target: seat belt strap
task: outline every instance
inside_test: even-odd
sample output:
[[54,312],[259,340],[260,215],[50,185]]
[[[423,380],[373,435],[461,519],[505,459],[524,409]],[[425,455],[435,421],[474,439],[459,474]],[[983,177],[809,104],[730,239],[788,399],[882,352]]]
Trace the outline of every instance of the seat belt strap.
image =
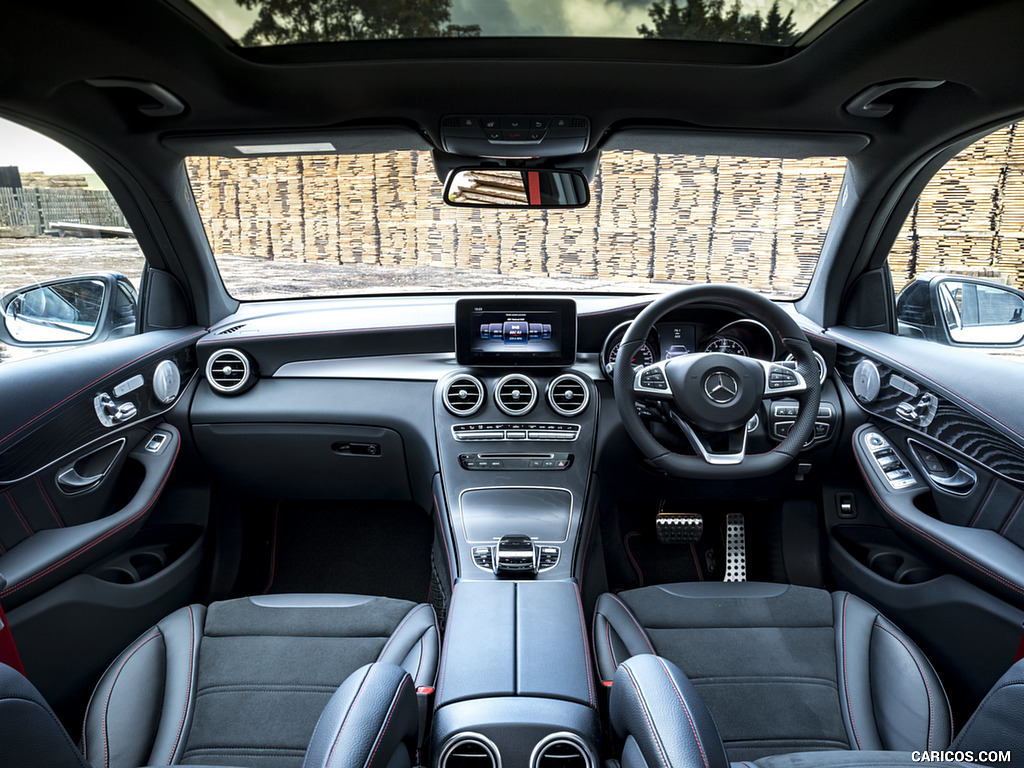
[[[9,624],[3,611],[2,605],[0,605],[0,662],[6,664],[24,675],[25,672],[12,635]],[[6,581],[2,575],[0,575],[0,591],[2,591],[6,585]]]

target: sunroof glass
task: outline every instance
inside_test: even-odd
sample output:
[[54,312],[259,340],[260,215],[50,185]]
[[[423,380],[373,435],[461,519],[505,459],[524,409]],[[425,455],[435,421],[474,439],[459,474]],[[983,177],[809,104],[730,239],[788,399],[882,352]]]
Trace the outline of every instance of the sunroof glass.
[[422,38],[481,37],[592,37],[694,40],[790,45],[835,5],[856,0],[193,0],[194,4],[244,47],[303,43]]

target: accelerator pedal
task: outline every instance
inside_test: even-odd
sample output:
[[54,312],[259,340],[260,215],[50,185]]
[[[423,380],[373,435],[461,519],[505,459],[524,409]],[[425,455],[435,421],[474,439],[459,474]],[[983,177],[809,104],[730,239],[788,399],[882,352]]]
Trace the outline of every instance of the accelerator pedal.
[[661,510],[656,514],[655,525],[658,542],[662,544],[684,544],[697,542],[701,537],[703,530],[703,516],[698,513],[676,512],[668,512]]
[[745,582],[747,577],[745,542],[745,522],[743,513],[729,513],[726,518],[726,562],[724,582]]

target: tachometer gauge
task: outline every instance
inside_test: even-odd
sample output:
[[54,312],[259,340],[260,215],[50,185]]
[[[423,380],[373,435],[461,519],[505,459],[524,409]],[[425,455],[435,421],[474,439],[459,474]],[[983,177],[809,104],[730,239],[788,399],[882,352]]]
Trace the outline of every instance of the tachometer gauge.
[[704,352],[709,353],[722,353],[743,356],[749,355],[746,349],[738,340],[720,336],[716,336],[709,341],[704,348]]
[[[633,359],[633,364],[637,366],[647,366],[655,363],[655,358],[652,348],[645,342],[636,352]],[[610,348],[607,358],[607,368],[609,372],[614,368],[621,342],[617,342]]]

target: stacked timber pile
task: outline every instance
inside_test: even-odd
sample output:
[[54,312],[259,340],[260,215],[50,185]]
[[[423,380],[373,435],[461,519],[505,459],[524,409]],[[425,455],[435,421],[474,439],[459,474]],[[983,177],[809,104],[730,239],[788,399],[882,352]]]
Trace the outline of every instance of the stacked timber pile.
[[87,188],[88,182],[85,176],[79,175],[48,175],[41,172],[20,172],[22,187],[43,188]]
[[[483,270],[494,273],[572,276],[634,282],[738,282],[777,295],[799,296],[813,273],[840,190],[845,162],[842,158],[807,160],[653,156],[638,152],[605,152],[591,189],[596,203],[586,208],[544,211],[456,208],[445,205],[429,152],[398,153],[237,159],[189,158],[188,169],[214,253],[287,261]],[[1000,270],[1012,285],[1024,285],[1024,133],[1011,128],[996,133],[956,157],[927,188],[900,235],[889,259],[897,289],[921,271]],[[501,184],[497,176],[486,191],[493,195]]]

